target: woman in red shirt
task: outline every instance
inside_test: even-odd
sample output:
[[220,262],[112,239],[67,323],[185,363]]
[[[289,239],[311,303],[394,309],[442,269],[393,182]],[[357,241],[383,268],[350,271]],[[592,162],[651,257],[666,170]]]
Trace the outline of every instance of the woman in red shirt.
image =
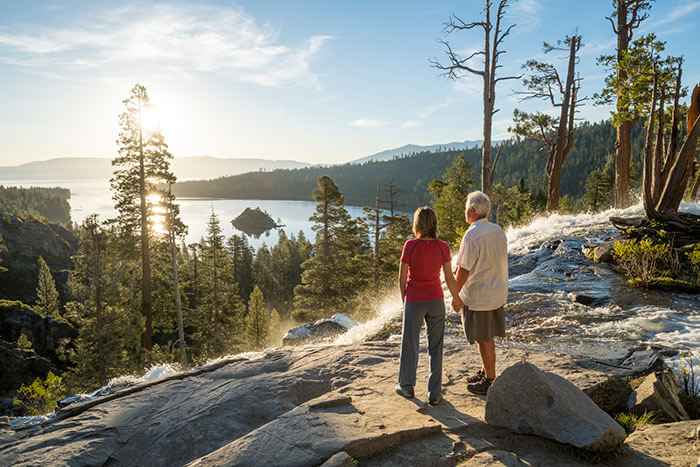
[[402,253],[399,274],[399,283],[402,299],[405,304],[403,321],[399,376],[396,392],[400,395],[409,398],[414,397],[419,345],[419,336],[423,321],[426,323],[430,366],[430,375],[428,384],[429,404],[436,405],[441,402],[442,359],[445,317],[445,304],[440,278],[440,270],[444,272],[445,281],[455,301],[461,303],[451,265],[450,247],[444,241],[438,240],[437,220],[434,211],[428,206],[417,208],[414,214],[413,229],[416,238],[406,242]]

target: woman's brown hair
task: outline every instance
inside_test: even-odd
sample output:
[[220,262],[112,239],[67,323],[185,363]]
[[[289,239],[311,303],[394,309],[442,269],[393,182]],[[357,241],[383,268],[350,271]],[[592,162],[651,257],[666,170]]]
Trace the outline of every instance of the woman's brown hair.
[[438,229],[436,216],[431,207],[425,206],[419,208],[414,212],[413,231],[417,238],[427,237],[430,238],[438,238]]

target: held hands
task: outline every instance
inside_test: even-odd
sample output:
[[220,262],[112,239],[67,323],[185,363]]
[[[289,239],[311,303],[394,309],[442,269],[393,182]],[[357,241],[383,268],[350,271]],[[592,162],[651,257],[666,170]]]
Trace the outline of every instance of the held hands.
[[452,298],[452,307],[455,312],[460,312],[464,306],[463,302],[459,296],[457,296]]

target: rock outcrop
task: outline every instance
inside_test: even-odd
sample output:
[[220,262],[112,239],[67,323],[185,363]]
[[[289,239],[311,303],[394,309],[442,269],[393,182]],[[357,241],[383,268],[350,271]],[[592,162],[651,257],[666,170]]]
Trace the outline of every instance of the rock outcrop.
[[[483,461],[509,465],[589,465],[563,444],[537,436],[524,435],[484,423],[484,399],[468,393],[466,379],[479,362],[478,353],[461,342],[446,342],[444,364],[444,402],[435,408],[427,405],[427,357],[422,349],[415,399],[403,399],[393,392],[398,370],[399,344],[388,342],[370,342],[359,345],[287,347],[270,350],[252,360],[233,359],[194,371],[131,387],[97,400],[71,405],[58,412],[55,419],[41,425],[19,429],[0,427],[0,464],[27,465],[64,464],[87,465],[250,465],[281,465],[349,465],[348,456],[367,466],[394,465],[480,465]],[[685,438],[674,427],[655,434],[654,449],[641,451],[644,440],[636,437],[615,464],[628,466],[674,464],[693,450],[693,440]],[[507,367],[525,359],[558,374],[580,388],[588,388],[608,378],[603,372],[584,368],[567,358],[499,346],[499,366]],[[673,436],[674,451],[664,448],[663,441]]]
[[[44,379],[49,371],[59,374],[60,370],[65,370],[67,362],[60,359],[56,351],[65,348],[69,340],[77,336],[78,331],[68,323],[50,318],[43,318],[33,311],[30,307],[19,302],[1,301],[0,306],[0,414],[12,414],[12,406],[11,402],[16,390],[23,384],[28,384],[38,377]],[[16,342],[23,333],[32,344],[32,351],[24,351],[17,349]]]
[[681,390],[680,385],[679,378],[669,370],[652,373],[647,376],[639,387],[630,394],[627,404],[627,408],[634,414],[641,415],[645,413],[652,413],[658,421],[673,422],[690,419],[680,399]]
[[495,426],[506,428],[516,433],[537,435],[589,450],[602,450],[621,445],[626,437],[625,430],[607,414],[594,404],[592,400],[573,384],[560,376],[542,371],[529,362],[520,362],[506,369],[489,389],[486,404],[486,422]]
[[24,221],[14,216],[0,216],[0,231],[6,251],[0,253],[1,265],[9,271],[0,272],[0,298],[6,299],[19,300],[26,303],[33,303],[36,298],[36,289],[38,274],[38,257],[43,257],[50,269],[62,300],[66,300],[68,270],[72,268],[71,256],[77,252],[78,243],[75,235],[60,225],[33,221]]
[[300,345],[308,343],[326,341],[346,332],[351,328],[357,325],[355,321],[342,314],[334,314],[331,318],[327,318],[318,320],[313,323],[309,323],[288,330],[282,341],[284,345]]

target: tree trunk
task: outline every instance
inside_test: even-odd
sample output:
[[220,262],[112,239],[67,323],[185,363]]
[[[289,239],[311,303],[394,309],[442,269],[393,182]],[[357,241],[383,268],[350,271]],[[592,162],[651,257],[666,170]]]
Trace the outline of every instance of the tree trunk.
[[379,241],[381,228],[380,191],[380,185],[378,181],[376,185],[375,210],[375,221],[374,244],[374,262],[373,267],[374,271],[374,283],[375,291],[378,295],[379,291],[380,278],[379,276],[380,270],[380,258]]
[[[631,155],[631,122],[624,120],[617,129],[615,172],[614,205],[615,208],[622,209],[629,206],[630,175]],[[626,1],[617,0],[617,75],[618,83],[626,82],[627,78],[625,71],[619,66],[625,52],[627,51],[631,34],[631,25],[628,25],[627,20],[628,13]],[[628,110],[621,104],[622,94],[618,85],[617,102],[617,108],[618,112]]]
[[548,188],[547,211],[554,212],[558,211],[560,194],[561,176],[561,168],[572,145],[573,131],[573,117],[575,110],[575,101],[576,95],[574,79],[575,75],[576,52],[580,43],[580,36],[572,36],[570,43],[570,53],[567,71],[567,76],[561,106],[559,122],[557,130],[557,137],[554,149],[550,154],[550,163],[548,163]]
[[145,163],[145,158],[143,145],[141,100],[139,99],[139,188],[140,200],[141,234],[142,272],[142,312],[145,318],[145,327],[142,339],[142,346],[149,351],[152,347],[152,291],[150,258],[149,244],[148,211],[146,196]]
[[179,281],[178,268],[174,236],[174,232],[172,230],[172,213],[169,212],[170,227],[169,231],[170,243],[170,251],[173,273],[173,282],[176,313],[178,329],[179,346],[180,354],[180,363],[183,369],[187,367],[187,361],[185,341],[184,330]]
[[98,363],[98,375],[99,383],[102,387],[107,383],[106,376],[106,362],[104,344],[103,301],[101,256],[101,252],[95,224],[90,225],[90,233],[93,255],[93,266],[96,320]]

